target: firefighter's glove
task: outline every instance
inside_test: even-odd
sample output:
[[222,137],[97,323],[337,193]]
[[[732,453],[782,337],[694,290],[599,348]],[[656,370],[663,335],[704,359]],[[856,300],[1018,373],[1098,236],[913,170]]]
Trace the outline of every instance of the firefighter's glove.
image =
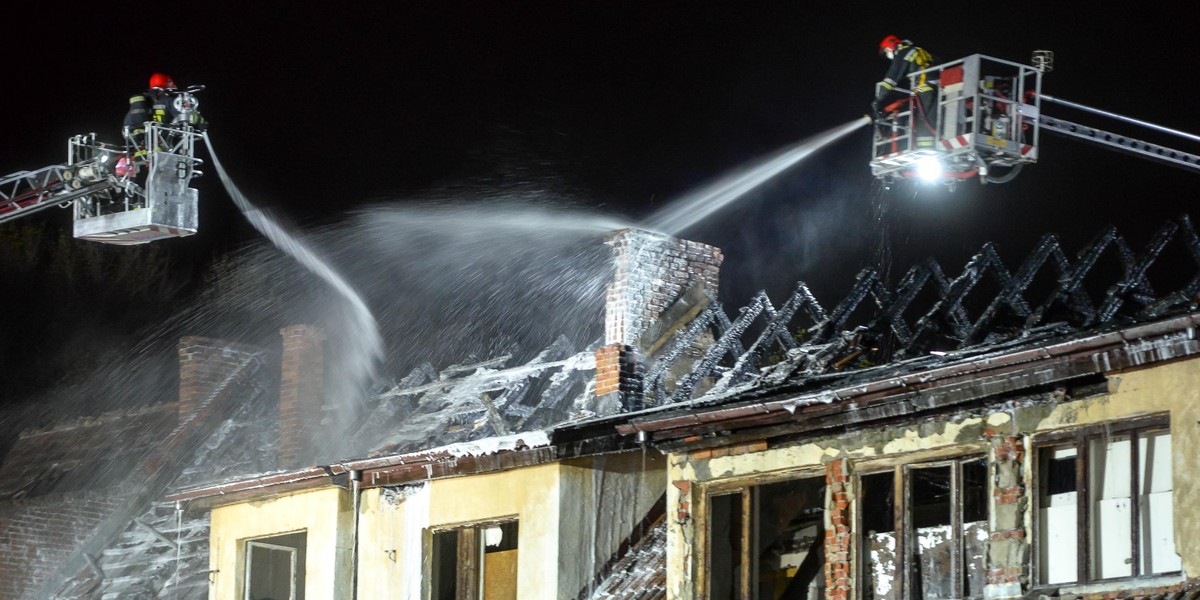
[[879,102],[877,100],[871,102],[869,111],[868,115],[873,122],[879,121],[881,117],[880,106]]

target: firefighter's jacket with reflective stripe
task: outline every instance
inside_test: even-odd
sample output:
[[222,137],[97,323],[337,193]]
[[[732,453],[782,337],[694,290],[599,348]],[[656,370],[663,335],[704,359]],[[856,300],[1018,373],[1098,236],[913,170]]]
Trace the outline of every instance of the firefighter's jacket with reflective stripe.
[[[150,121],[161,123],[170,124],[174,122],[179,113],[174,106],[173,97],[170,93],[162,90],[152,89],[130,97],[130,105],[123,124],[126,130],[136,135],[144,131],[144,123]],[[199,114],[195,114],[193,125],[202,125],[206,122]]]
[[[896,53],[881,85],[877,89],[876,101],[881,104],[886,100],[891,91],[898,87],[907,88],[910,84],[908,79],[910,74],[932,67],[933,57],[924,49],[914,46],[901,46],[897,48]],[[915,88],[911,91],[918,93],[931,91],[932,88],[927,81],[927,74],[921,74],[913,84]]]

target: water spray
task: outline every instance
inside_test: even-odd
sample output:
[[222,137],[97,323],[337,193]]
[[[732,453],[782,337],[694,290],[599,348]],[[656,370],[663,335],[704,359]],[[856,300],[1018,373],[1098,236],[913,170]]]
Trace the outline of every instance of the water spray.
[[829,130],[784,149],[675,201],[652,215],[645,222],[645,228],[675,236],[772,178],[819,149],[870,123],[870,118],[864,116],[841,126]]
[[231,180],[218,158],[206,131],[203,137],[217,173],[230,197],[254,228],[265,236],[278,248],[295,259],[308,270],[332,286],[350,305],[352,317],[346,337],[351,343],[354,356],[350,356],[354,379],[359,383],[365,383],[374,375],[375,367],[384,355],[383,341],[375,319],[358,293],[335,271],[310,248],[300,240],[290,234],[250,202]]

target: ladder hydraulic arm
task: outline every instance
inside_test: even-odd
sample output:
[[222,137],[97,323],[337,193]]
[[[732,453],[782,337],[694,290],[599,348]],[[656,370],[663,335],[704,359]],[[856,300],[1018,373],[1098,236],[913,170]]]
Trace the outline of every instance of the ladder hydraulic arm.
[[84,163],[73,165],[54,165],[31,171],[22,171],[0,178],[0,224],[53,206],[68,207],[76,200],[117,189],[117,181],[104,173],[98,158]]
[[[1195,172],[1200,174],[1200,156],[1118,134],[1040,114],[1038,121],[1043,130],[1064,136],[1087,141],[1118,151],[1160,162]],[[1195,135],[1068,101],[1042,94],[1042,100],[1180,137],[1195,142],[1200,142],[1200,136]]]

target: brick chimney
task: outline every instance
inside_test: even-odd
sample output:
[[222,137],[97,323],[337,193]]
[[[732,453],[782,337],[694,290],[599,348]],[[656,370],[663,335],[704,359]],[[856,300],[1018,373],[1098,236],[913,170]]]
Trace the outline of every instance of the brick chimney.
[[179,362],[179,387],[178,408],[179,422],[183,423],[195,413],[200,404],[209,399],[217,389],[241,365],[251,356],[259,352],[257,348],[216,339],[194,336],[182,337],[178,345]]
[[614,249],[614,276],[607,290],[605,314],[605,345],[596,351],[595,393],[598,400],[615,399],[625,411],[641,408],[642,376],[644,372],[644,346],[655,341],[645,339],[648,331],[656,327],[664,312],[683,298],[703,288],[715,294],[719,284],[719,271],[723,258],[721,250],[713,246],[638,229],[621,229],[610,234],[605,242]]
[[282,468],[292,469],[306,466],[313,458],[312,444],[321,422],[324,399],[325,351],[325,333],[320,329],[310,325],[291,325],[281,329],[282,345],[279,414],[279,461]]

